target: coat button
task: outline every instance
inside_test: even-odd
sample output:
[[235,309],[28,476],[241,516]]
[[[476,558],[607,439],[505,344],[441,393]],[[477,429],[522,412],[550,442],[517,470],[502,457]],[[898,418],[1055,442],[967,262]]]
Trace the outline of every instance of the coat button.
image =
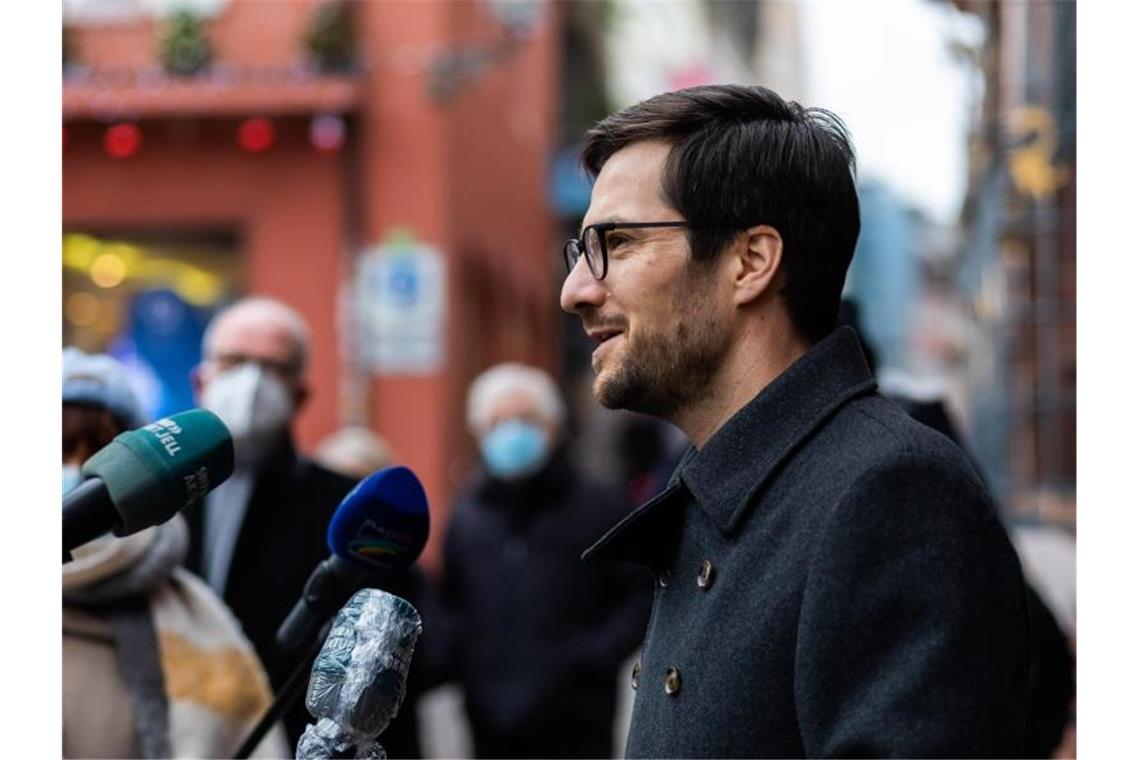
[[674,668],[669,668],[666,673],[664,684],[665,693],[670,696],[674,696],[680,691],[681,685],[681,675],[678,669]]
[[664,569],[658,572],[657,578],[659,585],[663,588],[668,586],[671,578],[671,575],[668,569]]
[[716,573],[716,569],[711,561],[706,559],[701,561],[697,579],[697,584],[700,589],[707,590],[712,584],[715,578]]
[[631,680],[632,689],[637,690],[639,686],[641,667],[641,662],[639,658],[633,665]]

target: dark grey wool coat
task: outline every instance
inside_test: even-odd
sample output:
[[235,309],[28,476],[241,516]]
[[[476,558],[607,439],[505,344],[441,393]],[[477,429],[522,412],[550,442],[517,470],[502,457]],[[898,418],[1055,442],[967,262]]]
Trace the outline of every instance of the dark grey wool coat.
[[700,451],[689,450],[665,491],[620,522],[584,554],[584,560],[625,559],[647,565],[658,577],[651,620],[633,683],[637,690],[627,749],[629,757],[1008,756],[1022,752],[1029,679],[1027,598],[1018,560],[981,481],[961,450],[878,395],[853,330],[842,328],[818,343],[724,425]]

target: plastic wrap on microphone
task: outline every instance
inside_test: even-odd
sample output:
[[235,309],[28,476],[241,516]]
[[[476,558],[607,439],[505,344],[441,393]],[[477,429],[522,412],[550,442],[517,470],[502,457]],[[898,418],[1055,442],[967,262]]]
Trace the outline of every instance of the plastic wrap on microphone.
[[356,746],[356,758],[383,758],[387,755],[375,740],[396,714],[405,696],[407,674],[417,639],[422,630],[421,618],[415,607],[404,599],[376,589],[362,589],[356,593],[337,614],[322,648],[314,662],[306,698],[306,707],[318,722],[308,726],[297,744],[297,758],[333,758]]

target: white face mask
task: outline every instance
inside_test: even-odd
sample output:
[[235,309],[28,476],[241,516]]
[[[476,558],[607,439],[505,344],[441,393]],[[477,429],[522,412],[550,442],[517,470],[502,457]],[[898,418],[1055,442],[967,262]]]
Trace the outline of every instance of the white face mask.
[[202,406],[218,415],[229,429],[234,440],[235,458],[240,461],[257,462],[273,449],[285,435],[294,412],[294,404],[292,394],[284,382],[274,374],[265,371],[255,362],[246,362],[217,375],[205,387],[202,398]]

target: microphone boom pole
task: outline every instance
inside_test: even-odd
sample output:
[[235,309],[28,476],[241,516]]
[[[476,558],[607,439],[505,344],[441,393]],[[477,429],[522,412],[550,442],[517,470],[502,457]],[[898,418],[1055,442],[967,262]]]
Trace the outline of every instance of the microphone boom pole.
[[328,623],[319,635],[313,640],[307,653],[291,674],[260,721],[251,731],[234,755],[235,760],[247,760],[273,726],[295,702],[303,687],[307,682],[307,678],[327,632]]

